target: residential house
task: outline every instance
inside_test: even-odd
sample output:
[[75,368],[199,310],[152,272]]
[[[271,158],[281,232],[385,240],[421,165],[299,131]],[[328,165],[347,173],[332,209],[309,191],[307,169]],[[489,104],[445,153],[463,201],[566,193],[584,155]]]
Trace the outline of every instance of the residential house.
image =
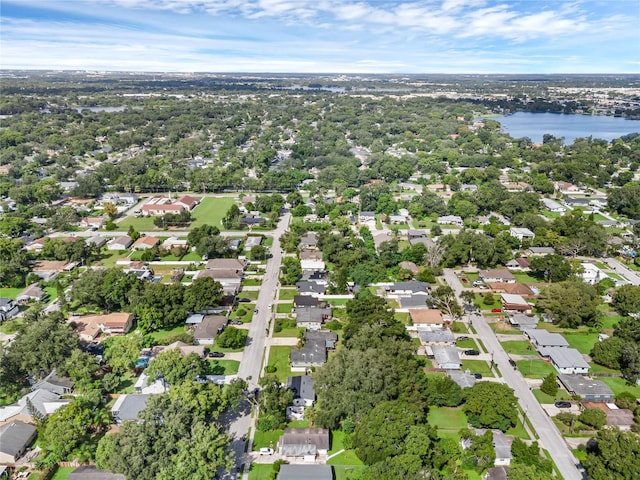
[[462,388],[469,388],[475,385],[477,379],[475,377],[469,370],[461,371],[463,370],[447,370],[446,375],[452,380],[456,383]]
[[534,315],[527,315],[519,313],[511,313],[508,318],[511,325],[516,327],[521,330],[528,329],[536,329],[539,322],[539,318]]
[[426,309],[409,309],[409,313],[411,321],[411,325],[407,325],[407,329],[416,330],[427,327],[434,327],[443,328],[445,323],[443,316],[440,310],[436,309],[424,308]]
[[494,466],[509,466],[512,460],[511,445],[513,441],[513,436],[508,436],[499,430],[492,430],[493,436],[493,442],[495,454]]
[[327,286],[328,282],[329,274],[325,271],[319,271],[304,271],[299,281],[308,281],[317,283],[321,285]]
[[551,347],[541,347],[537,349],[541,356],[549,358],[551,362],[558,371],[563,374],[571,374],[584,375],[588,374],[591,367],[584,359],[583,355],[576,349],[564,347],[553,346]]
[[423,239],[428,237],[427,233],[425,230],[421,230],[409,229],[407,233],[407,236],[409,241],[419,239]]
[[102,332],[111,335],[123,335],[129,332],[133,326],[134,318],[134,314],[123,312],[120,312],[103,315],[98,315],[98,324]]
[[107,242],[106,238],[100,235],[96,235],[86,239],[85,242],[88,246],[94,246],[98,249],[102,248]]
[[296,326],[300,328],[305,328],[311,330],[319,330],[324,322],[330,318],[332,314],[331,308],[303,307],[299,307],[295,309],[296,322]]
[[108,242],[106,247],[108,251],[109,250],[117,251],[121,250],[125,250],[129,248],[134,241],[127,235],[118,237],[114,238]]
[[394,298],[405,296],[418,295],[427,295],[430,288],[430,284],[426,282],[416,281],[408,281],[406,282],[396,282],[384,287],[387,297]]
[[126,480],[125,475],[113,473],[107,470],[100,470],[91,465],[82,465],[71,472],[67,478],[69,480]]
[[150,236],[142,236],[132,244],[132,250],[145,250],[153,248],[157,246],[161,242],[158,238]]
[[607,384],[600,380],[586,378],[585,376],[572,374],[559,374],[558,378],[560,382],[571,396],[579,396],[585,401],[593,401],[608,402],[613,400],[615,394]]
[[478,274],[478,279],[483,282],[487,284],[492,283],[516,283],[516,278],[509,270],[505,269],[491,269],[489,270],[480,270]]
[[202,322],[204,318],[204,314],[198,314],[200,313],[196,314],[193,314],[189,315],[185,321],[185,324],[188,326],[199,325],[197,324],[203,323]]
[[299,246],[300,250],[318,250],[318,236],[316,232],[309,232],[301,236]]
[[377,233],[373,236],[373,240],[376,251],[380,252],[380,248],[383,243],[392,241],[394,238],[391,234],[384,232],[380,233]]
[[558,202],[554,200],[547,198],[541,198],[541,202],[542,202],[546,210],[549,210],[550,212],[563,214],[566,212],[567,208]]
[[494,467],[489,469],[485,475],[483,476],[483,480],[508,480],[507,469],[503,466]]
[[116,424],[121,424],[127,421],[134,421],[138,419],[138,413],[145,409],[147,403],[151,396],[150,394],[123,394],[118,397],[110,410]]
[[163,197],[155,197],[148,200],[141,208],[141,213],[145,216],[159,216],[171,213],[172,214],[178,214],[186,210],[191,210],[185,204],[176,202],[169,198]]
[[32,284],[25,289],[19,294],[16,297],[16,302],[19,304],[25,304],[31,301],[41,302],[45,301],[47,297],[47,293],[36,284]]
[[387,223],[392,225],[396,225],[403,224],[407,222],[407,217],[403,215],[397,214],[392,214],[387,217]]
[[358,218],[358,222],[359,224],[367,226],[371,228],[374,228],[376,224],[375,213],[371,211],[361,211],[359,214]]
[[215,259],[208,260],[205,269],[210,270],[240,270],[244,271],[248,263],[244,260],[235,258],[217,258]]
[[330,446],[330,439],[329,430],[325,429],[311,428],[286,428],[278,443],[278,452],[284,457],[304,457],[305,460],[314,461],[317,455],[326,455]]
[[326,286],[318,283],[309,281],[303,282],[300,281],[296,283],[297,294],[302,295],[307,295],[316,296],[324,295],[326,291]]
[[69,263],[66,261],[52,261],[42,260],[40,261],[36,261],[32,267],[32,271],[40,278],[45,281],[53,280],[61,273],[65,271],[65,266]]
[[65,377],[61,377],[57,375],[54,368],[46,377],[34,384],[31,388],[32,391],[40,390],[45,390],[61,396],[71,394],[75,383],[70,379]]
[[595,265],[591,263],[581,262],[582,272],[578,273],[578,275],[584,282],[589,284],[594,285],[605,279],[610,277],[606,274]]
[[505,265],[509,270],[513,270],[517,271],[526,272],[530,270],[531,263],[527,258],[523,257],[518,257],[520,258],[513,259],[507,262]]
[[571,195],[569,194],[578,195],[585,193],[581,188],[571,183],[563,181],[556,181],[554,185],[556,190],[558,190],[562,194]]
[[[262,243],[263,237],[260,235],[248,235],[245,240],[244,249],[248,251],[255,246],[261,245]],[[239,239],[236,239],[238,243],[237,242],[238,247],[236,247],[236,249],[239,247],[240,241]],[[229,240],[232,241],[234,240]]]
[[555,253],[555,249],[552,247],[530,247],[525,251],[525,256],[528,257],[543,256]]
[[218,316],[206,315],[201,323],[197,324],[193,332],[194,340],[194,344],[199,345],[213,345],[215,337],[221,333],[222,333],[228,322],[228,318],[225,316]]
[[185,196],[182,196],[176,200],[175,204],[180,205],[181,205],[187,210],[192,210],[198,205],[199,201],[197,198],[187,195],[183,195]]
[[161,394],[166,392],[170,388],[162,376],[153,381],[142,371],[139,376],[134,385],[134,389],[135,393],[142,394]]
[[452,346],[455,345],[455,339],[453,333],[449,329],[425,327],[418,329],[418,336],[422,344],[431,345],[448,345]]
[[40,417],[46,417],[70,402],[70,400],[62,399],[60,395],[43,389],[38,389],[27,394],[20,398],[16,403],[2,407],[0,407],[0,426],[12,421],[21,421],[32,424],[37,421],[33,416],[34,413]]
[[13,299],[5,298],[0,298],[0,322],[14,318],[19,312],[19,307],[15,304]]
[[525,329],[524,334],[537,349],[545,347],[568,347],[569,345],[565,338],[561,335],[557,333],[551,333],[546,330],[540,329]]
[[325,271],[325,263],[320,260],[300,260],[300,265],[303,272],[307,271],[308,272],[321,271]]
[[398,297],[398,299],[400,306],[397,311],[407,312],[410,310],[426,309],[430,308],[427,304],[427,300],[431,297],[428,295],[421,295],[417,294],[412,296],[406,296]]
[[299,257],[300,261],[306,260],[321,261],[322,259],[322,254],[323,253],[318,250],[301,250],[299,253]]
[[291,371],[307,371],[308,368],[320,366],[326,362],[327,356],[327,349],[333,349],[338,338],[337,333],[324,330],[306,332],[304,336],[304,346],[300,349],[292,349],[290,355]]
[[314,381],[312,377],[305,375],[298,376],[288,376],[286,385],[288,389],[292,390],[294,394],[293,406],[298,406],[311,407],[315,401],[316,397],[314,386]]
[[206,357],[205,356],[205,347],[201,345],[190,345],[180,341],[178,341],[165,346],[157,346],[152,349],[152,357],[155,357],[164,351],[168,351],[176,349],[180,351],[182,355],[186,355],[195,354],[202,358]]
[[189,245],[187,239],[183,238],[172,237],[168,238],[162,243],[161,248],[168,251],[172,250],[174,248],[188,248]]
[[590,408],[596,408],[603,411],[606,415],[606,426],[612,428],[616,428],[622,431],[631,431],[633,425],[635,424],[633,411],[629,409],[624,409],[617,407],[615,403],[589,402],[584,402],[583,400],[582,405],[585,409]]
[[413,238],[409,240],[410,246],[414,246],[418,244],[423,244],[427,249],[431,248],[435,246],[435,242],[429,238],[425,237],[419,237],[417,238]]
[[511,236],[517,238],[521,242],[524,240],[531,240],[535,238],[535,234],[531,230],[527,228],[512,227],[508,230]]
[[437,222],[437,224],[442,225],[453,225],[461,227],[463,226],[463,221],[461,217],[460,216],[452,215],[445,215],[447,216],[442,216],[438,217]]
[[332,465],[320,464],[306,465],[302,464],[283,464],[281,466],[276,480],[334,480]]
[[35,426],[31,424],[16,420],[0,426],[0,464],[15,464],[19,458],[23,456],[27,449],[33,442],[37,435],[37,430]]
[[497,283],[488,283],[487,286],[493,291],[491,292],[499,294],[503,293],[519,295],[525,298],[532,298],[536,295],[528,285],[519,283]]
[[516,311],[526,313],[531,313],[532,307],[522,296],[513,294],[502,293],[500,294],[501,300],[503,306],[503,310],[508,311]]
[[293,302],[295,308],[301,308],[320,307],[320,300],[316,297],[308,295],[295,295]]
[[90,227],[96,229],[101,228],[106,222],[106,216],[100,216],[98,217],[84,217],[80,220],[79,225],[81,227],[88,228]]
[[404,262],[400,262],[398,266],[402,269],[407,270],[413,275],[417,275],[419,273],[419,269],[415,263],[414,262],[406,261],[402,261]]
[[461,362],[459,352],[457,348],[451,346],[435,345],[431,347],[438,368],[448,370],[461,370]]
[[249,213],[251,214],[244,215],[241,219],[241,223],[246,226],[262,225],[263,224],[267,221],[263,218],[257,213]]

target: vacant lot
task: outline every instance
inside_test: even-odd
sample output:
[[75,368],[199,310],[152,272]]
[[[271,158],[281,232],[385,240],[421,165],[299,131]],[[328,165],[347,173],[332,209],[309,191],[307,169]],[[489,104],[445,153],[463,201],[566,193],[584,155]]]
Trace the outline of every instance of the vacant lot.
[[556,373],[556,369],[550,364],[542,360],[521,360],[516,362],[517,366],[520,371],[525,377],[534,378],[543,378],[551,373]]
[[154,224],[154,217],[141,217],[137,218],[133,216],[128,216],[121,221],[117,225],[117,231],[128,231],[129,227],[133,226],[135,230],[139,232],[145,231],[162,230],[157,228]]
[[515,341],[510,341],[502,342],[502,346],[506,353],[518,355],[537,355],[537,353],[528,341],[524,340],[519,340]]
[[571,347],[577,349],[580,353],[585,354],[589,354],[593,348],[593,347],[598,341],[598,334],[594,333],[593,334],[585,333],[566,333],[563,335],[568,342]]
[[267,366],[274,366],[276,369],[275,373],[281,382],[286,382],[287,377],[291,375],[290,364],[289,362],[290,358],[291,347],[287,346],[271,346],[268,362]]
[[469,369],[471,373],[478,373],[485,377],[494,377],[494,375],[491,371],[487,362],[483,360],[462,360],[462,371]]
[[286,288],[282,288],[279,292],[279,299],[282,300],[293,300],[296,295],[297,291],[296,289]]
[[231,206],[235,203],[233,198],[229,197],[206,197],[201,199],[200,204],[193,210],[192,215],[194,220],[191,224],[191,228],[197,227],[206,224],[215,226],[222,230],[224,229],[222,225],[221,221]]
[[442,407],[433,407],[429,409],[428,419],[428,423],[438,429],[439,436],[457,435],[459,430],[467,427],[467,418],[465,413],[460,408]]

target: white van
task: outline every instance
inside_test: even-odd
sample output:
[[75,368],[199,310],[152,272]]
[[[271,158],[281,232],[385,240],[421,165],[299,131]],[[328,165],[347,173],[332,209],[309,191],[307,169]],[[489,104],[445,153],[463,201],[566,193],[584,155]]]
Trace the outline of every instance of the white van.
[[272,448],[260,448],[259,453],[261,455],[273,455],[274,451]]

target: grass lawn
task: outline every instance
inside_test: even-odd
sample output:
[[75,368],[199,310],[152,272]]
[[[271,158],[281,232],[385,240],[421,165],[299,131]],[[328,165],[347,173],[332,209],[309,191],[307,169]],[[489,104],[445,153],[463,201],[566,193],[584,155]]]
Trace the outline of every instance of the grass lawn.
[[626,380],[620,377],[597,377],[598,380],[601,380],[607,384],[612,390],[616,395],[624,391],[630,392],[632,394],[637,398],[640,398],[640,386],[636,385],[628,384]]
[[568,342],[570,347],[577,349],[580,353],[585,354],[589,354],[594,346],[598,341],[598,334],[580,333],[567,333],[563,335]]
[[329,460],[327,463],[331,465],[355,466],[360,466],[364,464],[357,456],[354,450],[346,450],[346,451]]
[[118,251],[114,252],[105,250],[102,251],[98,260],[103,266],[108,267],[114,267],[117,260],[126,258],[126,253],[122,254]]
[[333,306],[346,306],[347,302],[351,299],[327,299],[328,303]]
[[275,430],[263,432],[256,430],[252,445],[253,451],[257,451],[261,448],[272,448],[275,450],[278,440],[284,431],[282,430]]
[[66,480],[69,476],[77,467],[58,467],[58,468],[55,473],[51,479],[52,480]]
[[24,290],[24,288],[0,288],[0,298],[4,298],[15,299],[18,295],[18,294]]
[[601,322],[602,326],[602,330],[613,330],[615,326],[616,325],[621,322],[624,318],[623,316],[619,315],[606,315],[602,317]]
[[285,288],[281,288],[279,292],[279,297],[277,297],[281,300],[293,300],[296,295],[297,291],[296,289]]
[[273,237],[269,236],[267,237],[265,237],[262,243],[264,247],[271,247],[273,244]]
[[137,380],[129,371],[120,376],[120,382],[117,389],[116,393],[123,394],[132,394],[134,391],[134,385]]
[[242,283],[243,286],[261,286],[262,283],[261,280],[255,279],[244,279]]
[[500,297],[494,294],[493,294],[494,302],[489,304],[484,302],[483,295],[477,296],[474,300],[475,305],[477,305],[479,309],[484,310],[489,310],[502,308],[502,304],[500,300]]
[[525,429],[520,418],[518,418],[516,426],[510,429],[505,433],[508,435],[513,435],[522,439],[523,439],[527,440],[531,438]]
[[0,332],[7,334],[11,334],[16,333],[19,328],[24,322],[23,318],[15,318],[13,319],[7,320],[1,323],[0,324]]
[[238,373],[239,366],[240,362],[235,360],[224,360],[210,359],[213,374],[218,375],[234,375]]
[[273,470],[273,464],[264,464],[252,463],[250,467],[248,479],[251,480],[261,480],[269,478],[270,475]]
[[403,312],[395,312],[394,317],[404,325],[408,325],[410,317],[409,313]]
[[[360,478],[360,472],[366,468],[364,465],[351,465],[347,466],[343,465],[338,466],[334,465],[335,480],[349,480],[356,479]],[[327,463],[332,464],[333,458]]]
[[483,360],[462,360],[462,371],[469,369],[473,373],[479,373],[483,375],[483,377],[494,377],[494,375],[491,371],[487,362]]
[[476,272],[461,272],[463,273],[458,276],[461,278],[465,278],[467,279],[469,284],[472,284],[473,282],[478,280],[479,274]]
[[469,339],[456,341],[456,346],[460,348],[467,349],[478,349],[478,345],[476,343],[474,339],[470,338]]
[[276,304],[276,313],[287,314],[287,313],[291,313],[293,310],[293,303],[280,303]]
[[267,365],[276,366],[276,374],[282,383],[286,382],[287,377],[291,375],[290,362],[289,364],[291,347],[287,346],[272,346],[270,349],[269,357]]
[[259,295],[259,290],[245,290],[243,289],[240,295],[244,298],[247,298],[251,300],[257,300]]
[[[239,320],[245,323],[250,323],[252,320],[253,312],[255,305],[248,303],[242,303],[237,306],[233,312],[230,317],[231,320]],[[238,311],[244,310],[244,315],[238,315]]]
[[510,354],[521,355],[537,355],[537,353],[528,341],[524,340],[518,340],[516,341],[511,341],[501,342],[502,346],[506,353]]
[[559,400],[571,400],[571,396],[563,389],[559,388],[557,393],[555,397],[553,397],[545,393],[538,389],[534,389],[533,393],[539,403],[544,404],[551,404]]
[[517,283],[534,284],[542,283],[540,279],[534,277],[526,273],[522,272],[518,272],[514,273]]
[[488,324],[495,333],[503,334],[522,335],[521,331],[506,323],[502,321],[494,322]]
[[297,338],[301,329],[296,327],[291,327],[289,328],[284,328],[279,332],[274,332],[272,337],[276,337],[280,338],[284,337],[293,338]]
[[168,337],[180,333],[185,333],[186,329],[185,325],[180,325],[171,329],[159,330],[149,334],[159,345],[163,345],[164,340]]
[[129,227],[132,225],[137,232],[145,231],[162,230],[157,228],[154,224],[154,217],[141,217],[127,216],[124,220],[117,224],[117,231],[128,231]]
[[344,448],[344,443],[345,433],[340,430],[332,430],[331,433],[331,447],[328,453],[331,455]]
[[181,260],[182,261],[190,261],[197,262],[202,261],[202,257],[195,252],[189,252],[183,256]]
[[54,287],[45,287],[44,289],[45,291],[48,295],[48,303],[50,303],[54,301],[57,297],[57,289]]
[[543,378],[550,373],[556,373],[556,369],[550,364],[542,360],[520,360],[516,361],[519,371],[526,377],[533,378]]
[[442,407],[430,407],[428,415],[428,423],[438,429],[438,434],[441,438],[443,433],[457,436],[457,432],[462,428],[466,428],[468,423],[466,415],[460,408]]
[[191,224],[191,227],[198,227],[205,224],[216,226],[220,228],[222,227],[221,222],[222,219],[232,205],[235,203],[234,198],[230,197],[204,197],[198,206],[196,206],[192,213],[194,220]]

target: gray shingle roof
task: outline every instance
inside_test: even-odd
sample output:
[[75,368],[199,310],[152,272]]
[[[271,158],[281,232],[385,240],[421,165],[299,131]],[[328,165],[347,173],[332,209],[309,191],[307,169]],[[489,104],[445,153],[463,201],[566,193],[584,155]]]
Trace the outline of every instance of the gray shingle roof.
[[13,421],[0,427],[0,452],[13,456],[18,456],[34,439],[37,431],[35,426],[21,421]]
[[287,382],[287,388],[288,388],[294,391],[296,395],[295,398],[300,398],[306,400],[315,401],[314,381],[311,377],[306,375],[296,376],[288,377]]
[[280,467],[280,471],[276,480],[332,480],[333,476],[332,467],[329,465],[295,465],[285,464]]
[[116,401],[111,410],[113,416],[117,423],[121,423],[128,420],[137,420],[139,412],[145,409],[147,401],[148,401],[151,395],[147,394],[129,394],[120,396]]
[[557,376],[561,382],[570,392],[583,397],[589,395],[613,397],[613,392],[607,384],[599,380],[586,378],[581,375],[575,375],[561,374]]

